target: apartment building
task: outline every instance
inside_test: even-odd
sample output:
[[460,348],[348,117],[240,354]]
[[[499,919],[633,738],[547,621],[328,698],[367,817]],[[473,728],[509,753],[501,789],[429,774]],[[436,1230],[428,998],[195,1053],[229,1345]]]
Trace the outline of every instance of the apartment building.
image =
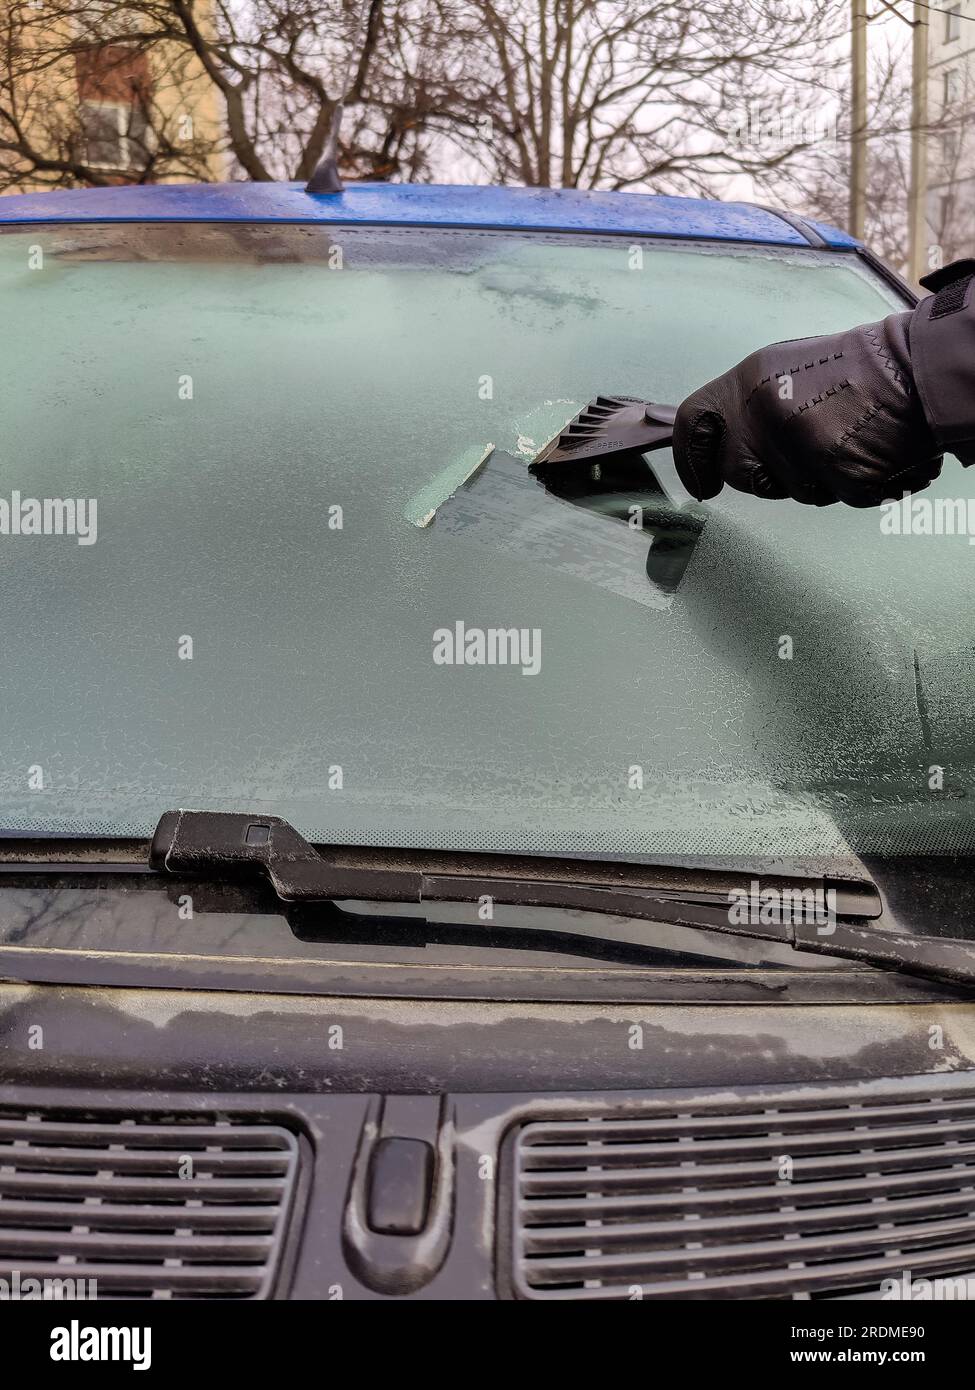
[[219,98],[195,54],[185,46],[167,42],[147,43],[138,7],[108,6],[97,1],[58,10],[40,0],[0,0],[0,192],[21,192],[53,187],[96,183],[173,182],[226,177]]
[[941,7],[928,10],[929,90],[929,117],[932,129],[928,144],[928,188],[927,217],[932,245],[940,248],[945,261],[961,256],[975,254],[975,95],[975,0],[952,0]]

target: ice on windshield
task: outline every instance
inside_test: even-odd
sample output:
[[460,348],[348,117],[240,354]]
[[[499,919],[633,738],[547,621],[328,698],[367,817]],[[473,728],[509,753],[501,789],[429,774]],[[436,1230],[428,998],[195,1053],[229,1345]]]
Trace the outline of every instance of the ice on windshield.
[[[958,800],[932,803],[925,780],[931,763],[970,764],[965,701],[945,694],[948,653],[971,649],[970,548],[881,535],[877,513],[762,503],[725,492],[710,508],[675,592],[663,595],[647,571],[648,537],[622,519],[559,503],[555,531],[493,529],[478,514],[418,525],[492,444],[514,469],[597,392],[628,394],[672,403],[755,347],[775,339],[827,332],[904,307],[848,254],[462,231],[333,228],[317,254],[290,254],[287,229],[275,228],[276,254],[124,256],[124,231],[105,229],[99,254],[78,254],[69,229],[37,227],[0,236],[0,303],[9,331],[0,339],[2,496],[98,499],[97,544],[60,536],[0,535],[0,572],[5,602],[0,823],[12,829],[144,834],[173,806],[252,808],[285,816],[313,840],[575,854],[829,854],[879,838],[928,834],[935,849],[958,818]],[[939,488],[968,496],[968,476],[950,462]]]

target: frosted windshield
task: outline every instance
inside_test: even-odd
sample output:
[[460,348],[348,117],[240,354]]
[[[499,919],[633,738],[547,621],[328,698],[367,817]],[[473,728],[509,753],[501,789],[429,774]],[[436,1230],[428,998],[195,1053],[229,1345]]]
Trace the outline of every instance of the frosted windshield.
[[[672,585],[647,574],[648,535],[621,520],[613,503],[573,506],[540,490],[526,475],[530,455],[595,393],[612,391],[672,403],[761,343],[841,328],[904,308],[893,292],[850,254],[591,237],[395,228],[176,227],[26,227],[0,234],[1,499],[97,499],[97,537],[0,533],[0,579],[4,598],[0,826],[39,833],[148,834],[163,811],[183,805],[282,814],[313,840],[570,854],[833,855],[849,847],[937,848],[961,834],[963,800],[931,797],[928,766],[949,763],[960,788],[970,767],[967,698],[975,640],[968,543],[881,535],[877,513],[758,502],[727,493],[692,516],[697,528]],[[969,496],[969,476],[950,460],[940,488]],[[684,508],[666,455],[659,470],[676,511]]]

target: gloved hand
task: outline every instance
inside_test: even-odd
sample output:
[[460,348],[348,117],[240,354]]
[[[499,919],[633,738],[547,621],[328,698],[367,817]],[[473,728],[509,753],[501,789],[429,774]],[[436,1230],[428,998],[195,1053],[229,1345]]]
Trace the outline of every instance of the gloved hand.
[[924,488],[939,475],[944,456],[925,418],[912,375],[908,331],[912,312],[901,312],[878,322],[826,336],[785,341],[762,348],[688,397],[677,410],[672,451],[682,483],[699,501],[715,496],[725,484],[766,499],[791,497],[800,502],[821,506],[839,501],[863,508]]

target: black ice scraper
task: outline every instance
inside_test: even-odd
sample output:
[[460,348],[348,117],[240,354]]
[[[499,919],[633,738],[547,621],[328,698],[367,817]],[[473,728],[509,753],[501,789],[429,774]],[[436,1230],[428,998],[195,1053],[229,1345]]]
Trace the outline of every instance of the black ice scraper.
[[600,395],[596,397],[538,452],[529,470],[544,483],[568,480],[581,471],[595,478],[605,478],[607,467],[615,474],[632,474],[641,470],[656,482],[652,470],[643,460],[644,453],[671,446],[676,407],[648,402],[633,397]]
[[677,408],[627,396],[597,396],[538,452],[529,470],[547,490],[562,499],[632,525],[634,516],[640,517],[643,530],[651,534],[645,572],[657,590],[676,592],[706,523],[696,507],[668,491],[644,455],[671,446]]

